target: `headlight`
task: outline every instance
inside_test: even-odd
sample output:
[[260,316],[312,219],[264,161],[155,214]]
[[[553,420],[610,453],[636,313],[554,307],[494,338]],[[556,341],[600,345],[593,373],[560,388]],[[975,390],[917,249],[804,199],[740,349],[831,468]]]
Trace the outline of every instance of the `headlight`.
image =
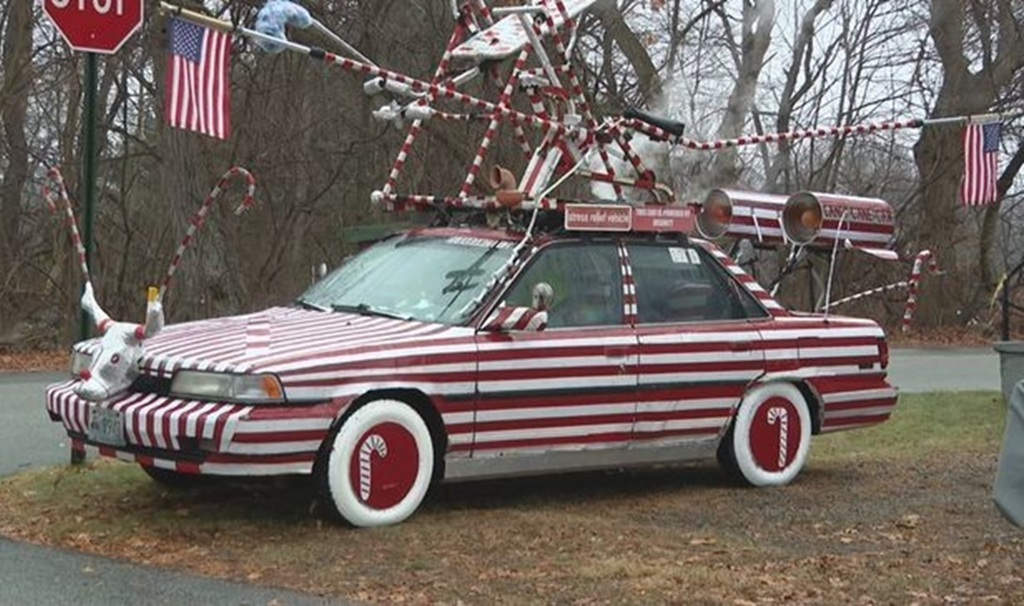
[[80,377],[83,370],[87,370],[91,367],[93,358],[92,354],[76,350],[73,350],[71,360],[71,375],[76,378]]
[[283,389],[278,378],[272,374],[234,374],[184,370],[176,373],[172,381],[170,391],[172,396],[209,400],[246,402],[247,403],[281,403],[285,401]]

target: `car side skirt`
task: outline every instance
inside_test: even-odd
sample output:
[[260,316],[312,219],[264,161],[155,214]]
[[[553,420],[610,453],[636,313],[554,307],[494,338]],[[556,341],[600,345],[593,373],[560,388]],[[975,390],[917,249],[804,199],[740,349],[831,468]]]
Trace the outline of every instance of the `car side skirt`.
[[594,449],[524,453],[500,457],[459,458],[446,460],[444,481],[449,482],[517,476],[539,475],[554,472],[566,472],[675,463],[713,459],[717,449],[720,437],[716,436],[711,438],[668,444],[650,444]]

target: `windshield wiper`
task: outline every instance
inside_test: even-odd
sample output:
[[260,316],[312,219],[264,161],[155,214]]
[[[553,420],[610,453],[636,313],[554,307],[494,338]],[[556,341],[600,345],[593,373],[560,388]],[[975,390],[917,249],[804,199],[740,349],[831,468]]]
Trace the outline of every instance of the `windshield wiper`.
[[304,309],[324,312],[328,311],[328,308],[319,304],[312,302],[302,298],[300,298],[295,301],[295,303]]
[[354,313],[360,315],[384,317],[401,320],[409,320],[410,316],[395,313],[372,308],[367,303],[361,303],[356,305],[338,304],[332,304],[331,309],[336,312],[341,312]]

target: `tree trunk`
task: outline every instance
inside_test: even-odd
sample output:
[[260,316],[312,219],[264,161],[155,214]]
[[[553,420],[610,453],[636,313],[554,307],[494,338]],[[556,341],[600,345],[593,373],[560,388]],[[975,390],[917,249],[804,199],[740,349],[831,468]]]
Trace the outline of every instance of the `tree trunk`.
[[[742,132],[745,121],[752,108],[758,80],[765,61],[765,57],[771,38],[775,15],[775,0],[748,0],[744,2],[742,19],[743,23],[739,49],[733,52],[737,70],[736,80],[728,100],[725,112],[718,131],[718,136],[723,139],[738,137]],[[709,174],[712,183],[728,186],[735,184],[739,178],[738,157],[736,148],[727,148],[715,154]],[[723,20],[728,32],[728,21],[723,11]]]
[[[974,14],[976,23],[985,23],[994,16],[999,38],[994,46],[986,38],[980,70],[972,72],[972,64],[965,52],[967,34],[965,21],[968,10],[983,10],[977,5],[964,5],[958,0],[933,0],[929,31],[943,66],[943,81],[931,113],[933,117],[983,113],[993,106],[1001,90],[1011,82],[1016,72],[1024,66],[1024,35],[1013,17],[1008,1],[1000,0],[990,14]],[[937,126],[924,128],[914,148],[914,155],[919,174],[920,212],[916,235],[921,247],[933,250],[942,268],[949,272],[946,282],[966,286],[969,271],[960,272],[957,265],[956,244],[961,236],[958,232],[959,187],[963,174],[962,129]],[[924,325],[944,324],[954,319],[948,298],[939,296],[935,286],[927,285],[921,299],[917,320]]]
[[[22,210],[22,196],[29,174],[29,150],[25,130],[33,72],[31,60],[33,2],[13,2],[10,8],[2,47],[3,79],[0,88],[0,120],[4,141],[4,151],[8,161],[6,170],[0,177],[0,295],[7,291],[12,283],[20,245],[20,234]],[[10,321],[11,305],[0,306],[0,331],[4,330]]]

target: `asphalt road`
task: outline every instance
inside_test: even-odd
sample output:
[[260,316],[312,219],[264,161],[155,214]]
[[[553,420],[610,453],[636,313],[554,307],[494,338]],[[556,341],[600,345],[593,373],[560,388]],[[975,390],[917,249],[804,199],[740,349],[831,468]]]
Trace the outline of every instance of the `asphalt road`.
[[[132,606],[188,604],[306,606],[342,603],[300,593],[199,577],[56,549],[37,547],[0,538],[0,606],[45,604],[49,606]],[[67,374],[42,373],[0,374],[0,477],[32,467],[67,463],[70,456],[67,440],[59,424],[50,422],[45,412],[42,392],[45,385],[63,379]]]
[[[197,577],[54,549],[37,547],[0,539],[0,605],[17,604],[136,606],[149,604],[300,605],[333,603],[315,596]],[[43,389],[46,384],[65,378],[61,373],[0,374],[0,477],[32,467],[67,463],[69,455],[67,440],[59,425],[48,420],[43,403]],[[892,350],[889,379],[905,392],[1000,390],[998,355],[992,349],[918,349]]]
[[992,348],[938,348],[934,349],[895,349],[891,351],[889,372],[891,381],[906,393],[923,393],[935,391],[969,391],[988,390],[999,391],[1001,387],[998,355]]

